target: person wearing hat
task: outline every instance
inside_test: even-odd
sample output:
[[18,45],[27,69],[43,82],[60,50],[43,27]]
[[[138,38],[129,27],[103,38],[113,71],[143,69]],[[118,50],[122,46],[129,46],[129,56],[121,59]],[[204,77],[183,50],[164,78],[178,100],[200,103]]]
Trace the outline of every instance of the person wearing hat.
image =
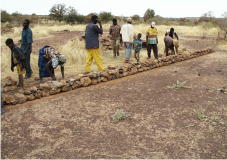
[[[171,30],[166,31],[166,32],[165,36],[169,35],[171,37],[175,40],[175,45],[177,43],[176,40],[178,41],[180,40],[179,39],[177,34],[174,30],[174,28],[169,29]],[[178,43],[177,47],[176,45],[175,48],[177,55],[178,53],[179,41]],[[165,53],[166,51],[166,47],[164,51]]]
[[128,63],[129,63],[131,55],[131,53],[133,42],[133,25],[130,23],[132,23],[132,19],[130,18],[128,18],[127,21],[127,23],[122,26],[120,33],[122,36],[122,41],[124,42],[125,50],[125,61],[123,62]]
[[151,57],[151,49],[153,49],[153,51],[155,59],[158,59],[158,48],[157,46],[158,42],[157,33],[158,35],[157,28],[155,26],[155,22],[152,22],[151,25],[151,27],[147,29],[147,37],[146,35],[147,49],[148,55],[147,59],[150,59]]
[[112,37],[110,37],[113,50],[113,55],[115,59],[117,54],[118,57],[119,55],[119,50],[120,42],[122,38],[121,39],[120,29],[121,31],[121,26],[117,24],[117,19],[113,19],[112,22],[113,20],[113,25],[110,26],[109,31],[109,35]]
[[54,73],[54,69],[56,69],[59,64],[61,67],[62,78],[64,79],[64,67],[68,56],[60,54],[58,51],[53,48],[49,46],[46,46],[42,48],[39,53],[39,60],[38,65],[39,63],[39,69],[40,81],[42,81],[42,78],[45,77],[52,77],[52,80],[56,80],[56,78]]
[[174,46],[177,47],[179,46],[179,41],[175,39],[174,39],[170,36],[168,35],[164,37],[165,46],[166,56],[169,56],[168,52],[169,50],[170,49],[173,54],[175,54],[174,47]]

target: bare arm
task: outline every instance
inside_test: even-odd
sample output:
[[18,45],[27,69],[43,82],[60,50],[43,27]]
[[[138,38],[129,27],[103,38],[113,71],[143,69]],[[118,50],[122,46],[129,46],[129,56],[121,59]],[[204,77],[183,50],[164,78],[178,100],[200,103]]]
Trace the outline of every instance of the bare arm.
[[56,80],[55,75],[52,74],[50,69],[52,65],[52,61],[50,60],[49,60],[46,65],[46,68],[49,74],[51,75],[52,79],[52,80]]

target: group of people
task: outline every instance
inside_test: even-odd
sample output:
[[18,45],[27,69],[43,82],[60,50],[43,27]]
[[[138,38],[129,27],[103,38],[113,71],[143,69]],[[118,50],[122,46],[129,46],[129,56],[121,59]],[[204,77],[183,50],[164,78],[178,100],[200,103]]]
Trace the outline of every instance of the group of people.
[[[122,27],[117,24],[117,19],[113,19],[113,25],[110,26],[109,30],[109,34],[113,51],[113,57],[116,58],[119,54],[119,46],[124,43],[125,51],[125,58],[124,63],[129,63],[130,61],[132,49],[134,48],[134,56],[139,63],[139,55],[142,48],[143,41],[141,39],[142,35],[143,34],[139,33],[136,38],[133,38],[133,30],[132,19],[128,18],[126,23]],[[99,34],[103,34],[103,30],[101,22],[95,14],[91,19],[91,23],[86,26],[86,29],[83,35],[85,39],[86,46],[87,52],[87,56],[85,69],[85,73],[89,73],[92,62],[94,57],[95,61],[99,70],[102,71],[104,70],[100,54],[99,47]],[[147,54],[148,54],[147,60],[151,58],[151,49],[153,49],[155,59],[158,59],[158,46],[157,48],[158,40],[158,32],[155,26],[155,22],[151,22],[151,27],[147,28],[146,37]],[[175,54],[176,49],[176,53],[178,53],[179,39],[176,33],[172,27],[170,30],[166,32],[164,39],[166,56],[170,55],[169,54],[169,49],[171,52],[171,54]],[[97,23],[99,23],[99,28],[97,24]]]
[[[15,65],[18,72],[19,77],[19,81],[18,86],[23,87],[23,74],[26,74],[25,79],[30,78],[33,73],[30,64],[30,55],[32,51],[32,42],[33,44],[32,32],[29,26],[30,22],[27,18],[23,23],[23,28],[20,41],[21,47],[19,48],[16,46],[11,38],[8,38],[5,43],[11,50],[11,69],[13,73]],[[122,27],[117,24],[117,19],[113,19],[113,25],[111,25],[109,29],[109,33],[113,50],[113,56],[116,58],[119,54],[119,47],[123,42],[125,49],[125,58],[124,62],[129,64],[133,47],[134,49],[134,56],[139,63],[140,57],[139,55],[142,48],[143,41],[141,39],[142,35],[143,34],[139,33],[136,38],[133,38],[133,30],[132,19],[128,18],[126,23]],[[104,70],[100,53],[99,46],[99,35],[103,33],[102,22],[97,18],[99,17],[95,15],[91,17],[91,22],[86,26],[85,35],[84,33],[85,41],[85,45],[87,52],[86,62],[85,69],[85,73],[89,73],[91,65],[94,59],[96,63],[99,70],[102,71]],[[62,78],[64,78],[64,68],[67,58],[66,56],[61,54],[55,49],[49,46],[44,46],[39,52],[39,58],[38,62],[39,70],[40,81],[42,81],[43,77],[52,77],[52,80],[57,80],[54,74],[54,70],[59,64],[61,67]],[[152,22],[150,27],[147,29],[146,38],[147,51],[148,55],[147,59],[151,59],[151,49],[153,49],[154,56],[157,60],[158,56],[158,38],[157,36],[158,32],[155,26],[155,22]],[[176,33],[172,27],[169,32],[167,31],[164,39],[166,56],[169,55],[168,51],[171,50],[171,52],[175,54],[174,45],[177,53],[178,53],[179,39]],[[98,22],[99,26],[97,24]]]
[[[20,48],[16,46],[13,40],[14,39],[8,38],[5,43],[11,50],[11,71],[14,72],[14,67],[16,67],[18,72],[19,80],[18,86],[23,88],[24,86],[23,80],[24,80],[23,74],[25,74],[25,79],[29,79],[31,76],[33,72],[31,68],[30,61],[30,56],[32,52],[32,44],[33,42],[32,31],[29,27],[30,21],[26,18],[23,23],[23,28],[21,36],[21,40],[19,40],[21,46]],[[40,81],[42,81],[43,77],[52,77],[52,80],[56,80],[54,73],[54,69],[59,65],[61,66],[62,77],[64,78],[64,66],[66,62],[67,57],[66,56],[61,54],[56,50],[53,48],[49,46],[44,46],[39,52],[39,58],[38,62],[39,70]]]

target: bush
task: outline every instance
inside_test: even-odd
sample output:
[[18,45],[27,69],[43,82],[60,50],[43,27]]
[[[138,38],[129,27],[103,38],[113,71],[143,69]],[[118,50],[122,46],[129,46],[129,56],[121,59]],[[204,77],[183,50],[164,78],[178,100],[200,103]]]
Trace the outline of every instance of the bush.
[[91,13],[87,15],[86,18],[87,23],[90,23],[91,21],[91,17],[94,15],[98,15],[95,13]]
[[113,117],[114,122],[115,121],[119,121],[125,119],[130,116],[130,115],[124,112],[122,108],[121,110],[117,110]]
[[10,13],[9,15],[6,11],[2,10],[1,11],[1,22],[5,23],[6,22],[11,22],[12,19],[11,18]]
[[131,17],[133,21],[139,21],[141,19],[139,15],[134,15]]
[[99,19],[103,22],[107,22],[112,20],[113,18],[113,17],[111,13],[112,12],[101,12],[99,15]]
[[147,22],[147,20],[154,17],[155,15],[155,13],[153,9],[147,9],[144,15],[144,22]]

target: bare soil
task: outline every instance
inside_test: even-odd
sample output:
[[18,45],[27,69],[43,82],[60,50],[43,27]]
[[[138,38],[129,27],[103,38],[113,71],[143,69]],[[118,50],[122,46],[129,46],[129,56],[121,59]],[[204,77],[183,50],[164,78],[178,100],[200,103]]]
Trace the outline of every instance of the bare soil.
[[[227,159],[227,95],[216,89],[227,87],[227,51],[216,50],[214,53],[194,59],[181,62],[112,81],[74,90],[69,92],[56,95],[14,106],[5,106],[6,112],[1,115],[1,154],[2,158],[17,159],[56,159],[96,159],[100,158],[111,159],[146,159],[159,159],[163,158],[167,159]],[[200,49],[207,48],[207,43],[212,42],[212,38],[206,39],[199,39],[200,43],[194,43],[195,37],[183,37],[182,42],[189,49]],[[119,122],[113,121],[113,116],[118,109],[122,109],[131,116]],[[185,85],[191,88],[175,90],[167,87],[177,83],[177,79],[180,83],[186,81]],[[202,110],[207,117],[207,121],[200,121],[194,110],[198,111]],[[212,117],[217,117],[216,121],[212,120]]]

